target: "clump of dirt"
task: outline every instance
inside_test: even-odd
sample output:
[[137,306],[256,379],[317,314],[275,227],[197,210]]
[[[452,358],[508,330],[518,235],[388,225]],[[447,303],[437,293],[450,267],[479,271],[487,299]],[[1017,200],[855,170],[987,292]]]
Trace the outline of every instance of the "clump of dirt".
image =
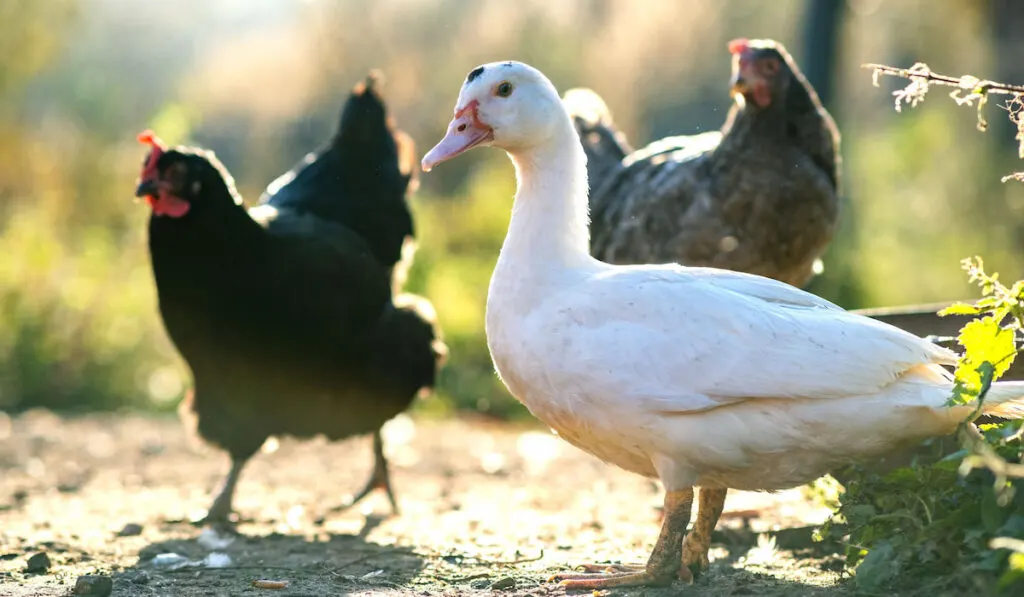
[[[236,536],[199,529],[189,522],[201,518],[227,466],[225,455],[190,443],[175,418],[105,414],[65,419],[44,411],[32,411],[9,419],[0,438],[0,595],[68,595],[83,575],[110,575],[115,596],[326,595],[563,595],[565,590],[545,580],[554,572],[585,562],[644,562],[659,530],[661,491],[654,483],[608,466],[572,448],[541,428],[462,420],[438,422],[399,417],[385,431],[401,513],[392,518],[384,496],[374,496],[355,510],[333,511],[366,479],[372,462],[368,437],[332,444],[322,441],[270,440],[243,473],[235,504],[242,518]],[[732,493],[712,553],[712,570],[690,587],[616,590],[613,595],[751,595],[792,597],[853,594],[852,584],[843,582],[839,557],[816,549],[805,526],[823,521],[827,513],[796,490],[777,494]],[[26,571],[27,560],[39,551],[47,553],[47,570]]]

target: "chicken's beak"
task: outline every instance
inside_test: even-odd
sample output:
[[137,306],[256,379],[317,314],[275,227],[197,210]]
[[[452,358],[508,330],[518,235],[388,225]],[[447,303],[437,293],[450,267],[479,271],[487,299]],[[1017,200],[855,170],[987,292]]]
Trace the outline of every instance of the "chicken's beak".
[[135,197],[143,197],[156,196],[158,193],[158,184],[156,178],[151,178],[140,181],[135,192]]
[[483,143],[493,140],[493,129],[479,120],[478,110],[479,102],[474,99],[464,107],[457,110],[455,116],[449,125],[445,137],[423,157],[421,164],[422,170],[427,173],[436,165],[453,158]]
[[744,55],[736,53],[733,57],[732,74],[730,81],[730,89],[733,95],[746,93],[749,87],[747,79],[744,74],[748,67]]
[[730,83],[730,91],[734,94],[743,94],[747,92],[748,87],[744,78],[740,74],[736,74],[732,79]]

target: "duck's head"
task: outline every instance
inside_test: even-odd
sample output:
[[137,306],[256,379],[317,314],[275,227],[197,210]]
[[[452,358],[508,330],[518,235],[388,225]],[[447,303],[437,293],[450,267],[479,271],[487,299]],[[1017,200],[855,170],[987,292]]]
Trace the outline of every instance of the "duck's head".
[[498,147],[512,153],[523,151],[547,143],[556,133],[560,122],[569,122],[555,87],[540,71],[524,63],[508,61],[487,64],[474,68],[468,75],[462,87],[454,110],[455,114],[444,137],[422,160],[422,170],[428,171],[435,166],[475,147],[488,146]]

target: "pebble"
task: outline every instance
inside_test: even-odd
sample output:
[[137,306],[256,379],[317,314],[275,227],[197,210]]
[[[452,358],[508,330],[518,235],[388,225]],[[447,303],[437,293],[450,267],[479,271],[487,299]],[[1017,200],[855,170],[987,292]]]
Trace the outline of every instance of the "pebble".
[[162,553],[157,555],[150,560],[150,564],[155,567],[172,569],[176,569],[188,565],[189,561],[185,556],[171,552],[173,553]]
[[497,579],[491,586],[492,589],[500,590],[513,589],[516,587],[516,583],[515,578],[508,576]]
[[48,571],[51,565],[51,561],[46,552],[38,552],[28,558],[25,572],[32,573],[43,573]]
[[141,534],[143,530],[142,525],[135,523],[128,523],[116,534],[120,537],[136,536]]
[[92,597],[106,597],[111,594],[113,587],[113,582],[110,576],[103,575],[86,575],[78,578],[71,594]]
[[473,589],[485,589],[491,586],[491,581],[487,579],[478,579],[470,582],[470,587]]

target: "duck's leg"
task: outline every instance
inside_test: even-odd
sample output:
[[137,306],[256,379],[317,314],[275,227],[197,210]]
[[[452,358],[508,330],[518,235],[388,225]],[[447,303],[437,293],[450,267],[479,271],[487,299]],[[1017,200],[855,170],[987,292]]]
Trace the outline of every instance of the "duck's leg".
[[712,533],[723,510],[727,492],[727,488],[715,489],[701,487],[699,491],[697,517],[693,527],[684,540],[682,547],[682,566],[679,572],[681,578],[688,579],[699,576],[709,568],[709,552]]
[[389,500],[394,515],[399,514],[399,509],[391,485],[388,469],[388,465],[384,455],[381,431],[378,429],[373,436],[374,467],[370,477],[362,490],[345,503],[332,510],[339,511],[350,508],[359,502],[376,489],[384,489]]
[[551,580],[561,580],[560,584],[569,589],[590,590],[624,586],[669,585],[675,577],[681,565],[682,545],[691,514],[693,495],[693,488],[666,492],[664,503],[664,517],[660,533],[648,562],[643,568],[623,566],[591,566],[584,569],[597,570],[627,570],[605,574],[555,574]]

